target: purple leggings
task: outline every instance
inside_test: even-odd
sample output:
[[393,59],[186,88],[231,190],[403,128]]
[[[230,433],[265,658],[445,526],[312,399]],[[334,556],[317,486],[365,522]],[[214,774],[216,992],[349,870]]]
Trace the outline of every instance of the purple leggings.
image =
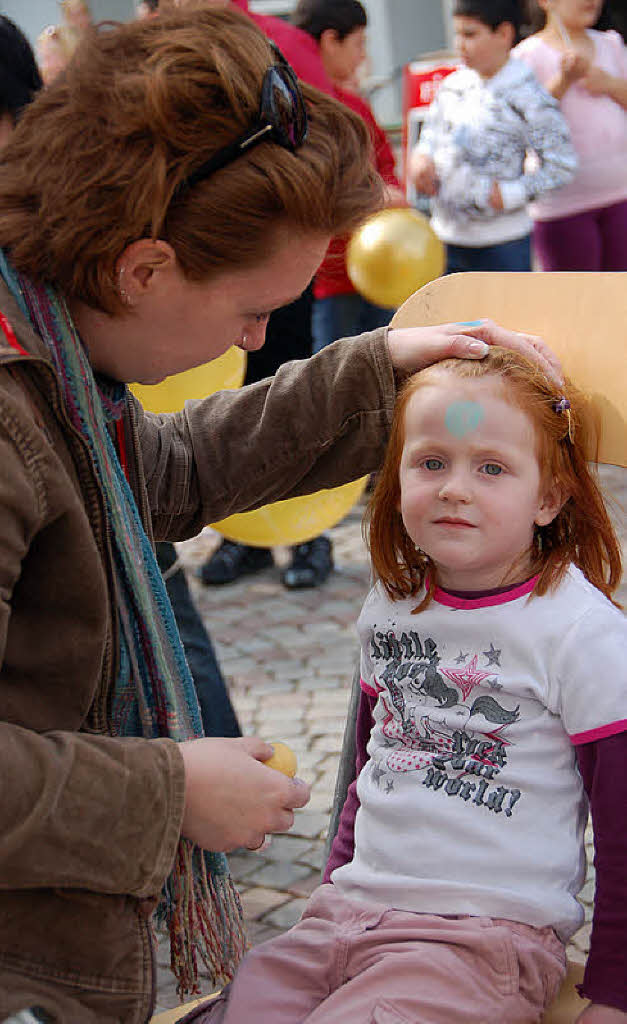
[[533,234],[535,251],[543,271],[627,271],[627,200],[616,204],[565,217],[535,222]]

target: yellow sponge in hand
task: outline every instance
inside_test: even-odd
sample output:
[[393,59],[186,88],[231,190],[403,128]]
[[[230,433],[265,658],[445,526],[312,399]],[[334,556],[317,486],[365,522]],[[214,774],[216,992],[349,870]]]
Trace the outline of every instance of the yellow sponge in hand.
[[274,749],[274,753],[269,759],[264,762],[265,765],[281,772],[290,777],[294,777],[297,770],[297,762],[296,755],[285,743],[272,741],[271,744]]

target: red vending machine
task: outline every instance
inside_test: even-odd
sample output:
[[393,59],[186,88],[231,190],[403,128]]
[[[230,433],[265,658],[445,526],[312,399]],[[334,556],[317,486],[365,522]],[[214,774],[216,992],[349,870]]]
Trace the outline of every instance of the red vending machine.
[[454,57],[447,51],[439,51],[424,56],[405,65],[403,72],[403,98],[402,143],[403,172],[407,199],[412,206],[427,211],[429,202],[426,197],[417,195],[413,186],[407,179],[407,155],[418,140],[426,112],[436,93],[440,82],[459,66]]

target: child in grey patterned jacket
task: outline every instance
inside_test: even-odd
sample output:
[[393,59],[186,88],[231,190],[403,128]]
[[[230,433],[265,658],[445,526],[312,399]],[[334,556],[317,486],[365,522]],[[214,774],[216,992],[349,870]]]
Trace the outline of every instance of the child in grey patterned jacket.
[[497,270],[522,271],[531,269],[530,222],[525,206],[529,201],[572,180],[577,165],[566,123],[557,104],[526,66],[509,54],[518,34],[520,15],[517,0],[454,0],[454,24],[457,50],[465,66],[444,79],[428,112],[419,141],[411,156],[410,175],[419,191],[433,197],[432,226],[448,249],[447,272],[467,270]]

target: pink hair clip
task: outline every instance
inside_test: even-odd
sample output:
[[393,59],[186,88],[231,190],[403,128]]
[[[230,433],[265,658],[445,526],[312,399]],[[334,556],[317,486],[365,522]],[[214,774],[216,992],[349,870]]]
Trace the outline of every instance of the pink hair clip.
[[571,407],[570,401],[566,397],[561,397],[559,400],[553,403],[553,408],[556,413],[561,414],[564,412],[569,411]]

